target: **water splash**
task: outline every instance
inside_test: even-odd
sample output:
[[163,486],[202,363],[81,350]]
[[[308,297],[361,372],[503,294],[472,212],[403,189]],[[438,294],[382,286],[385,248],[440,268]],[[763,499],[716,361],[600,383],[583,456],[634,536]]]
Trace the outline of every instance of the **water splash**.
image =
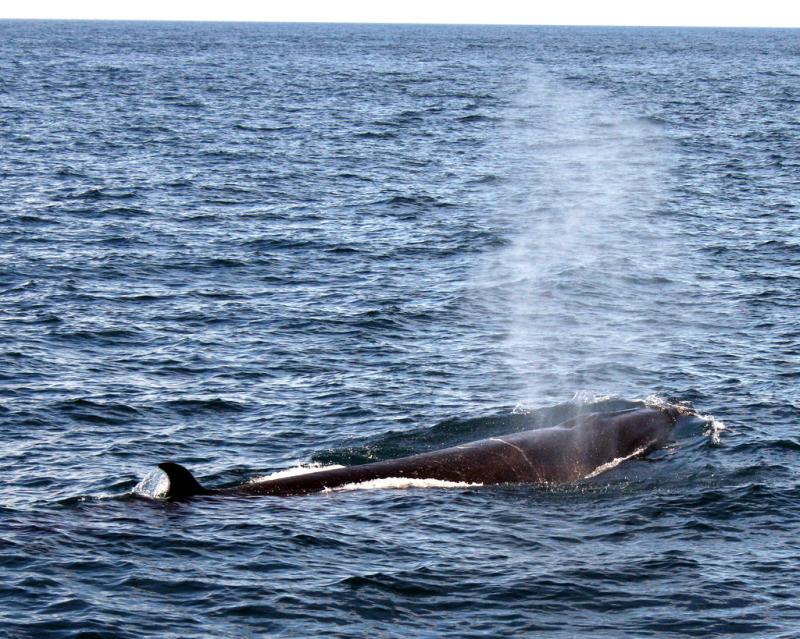
[[698,416],[698,414],[689,402],[681,402],[671,401],[657,394],[651,394],[641,401],[647,407],[662,410],[669,408],[676,410],[681,416]]
[[169,480],[166,474],[158,468],[154,468],[142,478],[136,486],[132,489],[132,493],[140,496],[155,499],[162,497],[166,494],[169,488]]
[[592,406],[592,405],[623,399],[617,394],[597,393],[587,390],[580,390],[575,392],[571,400],[571,402],[577,405],[583,405]]
[[708,436],[712,444],[717,445],[721,445],[721,439],[720,439],[722,431],[726,430],[726,425],[720,420],[715,419],[712,415],[708,415],[698,414],[699,417],[707,421],[707,425],[703,435]]
[[518,401],[514,407],[511,412],[512,415],[527,415],[532,414],[535,410],[535,406],[531,405],[524,401]]

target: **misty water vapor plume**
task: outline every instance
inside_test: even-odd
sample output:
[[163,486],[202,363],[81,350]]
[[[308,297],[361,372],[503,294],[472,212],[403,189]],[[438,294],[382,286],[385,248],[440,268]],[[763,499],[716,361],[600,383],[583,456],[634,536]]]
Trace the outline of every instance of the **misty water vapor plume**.
[[[539,402],[585,389],[595,392],[650,392],[653,381],[648,375],[648,362],[667,346],[659,318],[672,285],[670,275],[675,269],[675,233],[663,211],[674,154],[657,122],[626,111],[604,92],[551,78],[541,68],[533,68],[527,89],[519,96],[501,135],[507,187],[497,213],[505,227],[508,244],[488,257],[479,270],[475,281],[505,335],[502,354],[524,400]],[[632,322],[631,309],[638,315]]]

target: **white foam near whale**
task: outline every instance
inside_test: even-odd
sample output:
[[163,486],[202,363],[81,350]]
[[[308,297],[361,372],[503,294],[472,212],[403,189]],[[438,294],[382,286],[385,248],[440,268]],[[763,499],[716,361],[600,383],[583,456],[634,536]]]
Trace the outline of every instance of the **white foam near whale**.
[[367,490],[391,490],[415,488],[419,489],[438,488],[457,488],[478,487],[484,485],[480,483],[461,482],[442,480],[431,478],[388,477],[384,478],[346,484],[332,488],[323,489],[326,493],[338,491]]
[[[368,481],[352,483],[325,489],[324,492],[359,490],[379,490],[419,488],[457,488],[477,486],[483,486],[479,483],[458,482],[427,478],[388,477]],[[253,478],[247,483],[256,483],[262,481],[302,475],[325,470],[344,468],[344,466],[336,464],[327,465],[315,463],[316,464],[305,464],[293,467],[267,475]]]
[[306,474],[313,473],[325,470],[330,470],[344,468],[344,465],[334,464],[327,465],[316,463],[310,464],[303,464],[262,476],[252,478],[246,483],[254,483],[288,477],[298,476]]
[[610,460],[610,461],[600,465],[584,477],[584,479],[591,479],[601,474],[618,466],[625,461],[636,457],[645,453],[648,447],[646,446],[642,446],[628,455]]

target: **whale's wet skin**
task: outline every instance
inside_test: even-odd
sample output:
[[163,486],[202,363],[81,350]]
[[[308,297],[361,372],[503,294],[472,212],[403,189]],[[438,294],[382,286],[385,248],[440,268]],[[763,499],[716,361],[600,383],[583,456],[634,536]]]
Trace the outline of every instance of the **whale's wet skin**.
[[[279,637],[593,638],[796,637],[800,626],[800,330],[800,172],[797,31],[759,30],[6,22],[0,20],[0,639]],[[652,409],[661,401],[688,405],[716,419],[682,417],[662,443],[616,442],[592,429],[587,445],[571,448],[562,437],[534,434],[590,416]],[[159,500],[169,482],[158,462],[179,461],[214,495]],[[327,488],[374,468],[406,473]],[[291,497],[252,496],[243,490],[282,487]]]
[[200,485],[187,469],[172,461],[158,465],[169,476],[169,487],[164,496],[174,499],[206,494],[271,495],[302,494],[386,478],[428,479],[470,484],[560,483],[573,481],[597,474],[598,470],[617,460],[645,454],[666,444],[673,428],[681,414],[677,407],[628,409],[614,413],[595,414],[578,417],[553,427],[509,434],[410,457],[345,468],[337,468],[293,476],[247,483],[233,488],[210,490]]

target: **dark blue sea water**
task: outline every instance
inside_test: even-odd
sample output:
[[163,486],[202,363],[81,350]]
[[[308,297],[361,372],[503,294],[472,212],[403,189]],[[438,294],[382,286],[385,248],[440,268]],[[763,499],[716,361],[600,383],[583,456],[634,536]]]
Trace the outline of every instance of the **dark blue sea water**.
[[[184,637],[800,636],[800,32],[741,30],[0,22],[0,635],[11,637]],[[207,486],[226,486],[303,464],[346,464],[391,458],[521,429],[555,424],[579,412],[634,407],[649,399],[691,402],[706,418],[679,430],[669,448],[573,485],[349,490],[291,498],[200,498],[176,504],[154,498],[163,459],[184,462]]]

